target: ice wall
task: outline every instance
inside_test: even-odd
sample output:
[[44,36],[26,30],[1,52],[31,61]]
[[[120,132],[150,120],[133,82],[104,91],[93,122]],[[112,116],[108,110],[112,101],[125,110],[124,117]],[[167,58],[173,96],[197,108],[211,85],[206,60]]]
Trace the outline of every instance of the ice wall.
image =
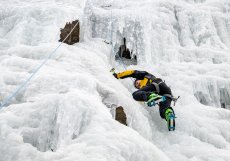
[[[186,41],[180,41],[178,37],[184,32],[180,33],[183,29],[181,20],[179,13],[191,7],[208,9],[212,6],[219,7],[226,4],[225,1],[181,1],[135,0],[125,1],[121,0],[111,1],[82,1],[74,0],[26,1],[15,0],[11,1],[0,1],[1,12],[0,17],[0,79],[0,95],[2,100],[9,95],[56,46],[59,38],[59,30],[66,22],[78,18],[83,22],[81,32],[85,41],[73,46],[63,44],[58,52],[34,78],[26,89],[21,91],[11,103],[11,104],[0,111],[0,161],[29,161],[33,160],[40,161],[58,160],[63,161],[100,161],[104,160],[115,161],[165,161],[170,160],[196,161],[214,161],[218,160],[229,161],[230,139],[228,129],[230,129],[230,111],[203,105],[198,102],[195,96],[205,104],[219,106],[218,102],[229,100],[228,91],[229,66],[228,47],[215,37],[199,40],[199,33],[192,29],[196,33],[193,39],[191,33],[186,36]],[[112,67],[110,58],[111,54],[110,46],[102,41],[107,40],[109,43],[111,31],[109,25],[118,30],[111,33],[115,52],[123,33],[129,36],[128,48],[134,46],[138,57],[138,65],[128,67],[134,69],[147,70],[163,78],[171,87],[175,95],[182,95],[175,108],[176,116],[176,131],[168,133],[165,120],[160,118],[157,107],[150,108],[134,100],[131,95],[134,90],[131,79],[116,80],[109,71]],[[121,125],[113,119],[110,110],[106,106],[109,102],[123,106],[128,118],[128,127]],[[122,64],[114,63],[117,71],[124,70]],[[112,14],[115,23],[108,22]]]
[[[94,161],[109,160],[120,161],[125,160],[140,161],[150,160],[148,161],[170,160],[162,151],[149,141],[152,137],[149,120],[147,119],[148,114],[138,103],[134,102],[129,91],[117,81],[114,78],[109,71],[111,67],[109,63],[110,46],[106,44],[100,39],[93,40],[80,43],[73,46],[62,44],[55,56],[51,57],[49,61],[35,76],[25,89],[21,90],[17,96],[5,107],[0,112],[0,161],[29,161],[34,160],[38,161],[63,160]],[[41,64],[54,49],[58,46],[59,30],[66,22],[80,18],[80,23],[84,17],[82,16],[85,1],[76,1],[72,0],[62,1],[20,1],[16,0],[9,3],[4,1],[0,1],[0,71],[0,95],[1,101],[14,92],[17,87],[32,73],[37,66]],[[105,102],[111,102],[111,100],[118,105],[122,105],[127,113],[127,117],[129,122],[129,127],[123,126],[113,119],[109,109],[105,106]]]
[[[229,2],[224,0],[220,1],[206,1],[199,1],[153,1],[150,3],[144,3],[137,8],[135,8],[136,1],[131,1],[116,3],[112,0],[106,4],[102,1],[87,1],[92,5],[85,9],[88,16],[89,30],[91,30],[90,36],[103,38],[109,42],[112,40],[113,44],[114,53],[116,53],[123,37],[127,37],[128,47],[132,49],[137,56],[138,64],[144,67],[149,65],[153,67],[151,70],[155,72],[160,71],[159,75],[170,77],[170,81],[177,82],[184,74],[188,78],[182,80],[183,84],[189,83],[192,87],[190,94],[194,95],[199,102],[206,105],[229,108],[230,92],[229,94],[230,79],[230,72],[227,70],[230,68],[229,43],[230,35]],[[175,84],[176,89],[180,84]]]

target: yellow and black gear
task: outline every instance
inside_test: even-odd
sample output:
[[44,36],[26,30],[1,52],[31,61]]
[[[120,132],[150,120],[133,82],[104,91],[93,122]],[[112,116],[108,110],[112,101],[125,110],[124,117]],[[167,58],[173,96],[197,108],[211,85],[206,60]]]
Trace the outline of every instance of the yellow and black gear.
[[147,73],[149,72],[143,71],[131,70],[127,70],[120,73],[117,73],[116,76],[117,79],[123,79],[128,77],[132,77],[138,79],[136,80],[140,80],[140,88],[142,88],[146,86],[147,84],[151,84],[156,77],[151,74]]
[[126,70],[126,71],[119,73],[114,73],[113,75],[118,79],[123,79],[129,77],[135,78],[136,80],[140,80],[140,89],[139,89],[132,94],[134,99],[137,101],[148,101],[149,97],[152,93],[155,93],[166,97],[166,101],[158,103],[160,108],[159,107],[160,116],[165,119],[166,119],[165,115],[165,111],[170,108],[170,109],[174,110],[170,107],[172,99],[172,94],[171,90],[162,79],[158,78],[157,78],[153,75],[145,71],[130,70]]
[[117,73],[117,77],[118,79],[122,79],[128,77],[133,77],[130,75],[134,74],[135,70],[127,70],[120,73]]

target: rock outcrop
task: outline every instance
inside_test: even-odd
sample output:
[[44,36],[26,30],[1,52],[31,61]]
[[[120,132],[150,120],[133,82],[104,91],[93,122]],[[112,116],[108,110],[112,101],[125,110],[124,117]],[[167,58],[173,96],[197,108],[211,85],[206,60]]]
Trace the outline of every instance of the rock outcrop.
[[[62,28],[60,29],[61,33],[60,36],[60,40],[58,41],[62,42],[65,38],[67,39],[63,42],[68,44],[71,45],[75,43],[79,42],[80,36],[80,27],[79,20],[76,20],[71,23],[69,22],[68,24],[67,22],[65,26],[62,30]],[[71,31],[73,29],[72,33],[67,37],[67,36]],[[74,29],[75,24],[76,26]]]
[[120,106],[116,108],[116,111],[115,120],[119,121],[120,123],[126,125],[127,127],[127,124],[126,119],[127,121],[126,115],[124,111],[122,106]]

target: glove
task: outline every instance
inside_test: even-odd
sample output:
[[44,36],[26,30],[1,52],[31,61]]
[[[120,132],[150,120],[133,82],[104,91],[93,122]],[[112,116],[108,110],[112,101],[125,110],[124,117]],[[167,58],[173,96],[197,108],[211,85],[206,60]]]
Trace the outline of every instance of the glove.
[[114,71],[113,76],[118,79],[117,76],[117,75]]

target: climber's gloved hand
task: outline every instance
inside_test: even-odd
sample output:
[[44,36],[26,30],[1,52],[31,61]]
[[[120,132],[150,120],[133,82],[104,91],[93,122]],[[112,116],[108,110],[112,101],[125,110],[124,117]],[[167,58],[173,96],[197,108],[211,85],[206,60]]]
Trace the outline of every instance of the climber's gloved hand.
[[117,76],[117,75],[114,71],[113,76],[118,79]]

